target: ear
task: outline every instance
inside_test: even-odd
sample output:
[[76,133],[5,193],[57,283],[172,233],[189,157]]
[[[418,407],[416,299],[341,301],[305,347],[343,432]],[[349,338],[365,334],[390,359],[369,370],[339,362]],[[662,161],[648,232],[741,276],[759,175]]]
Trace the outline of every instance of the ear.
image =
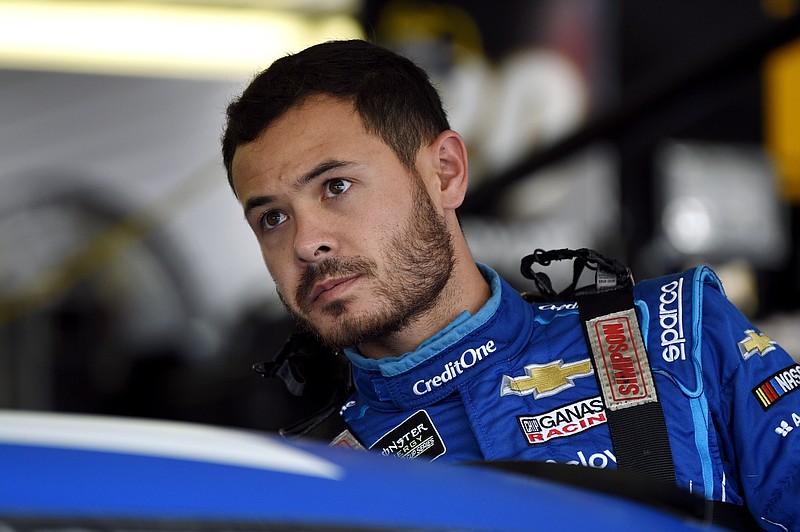
[[441,204],[444,209],[454,210],[461,205],[465,197],[468,185],[468,158],[465,143],[459,134],[451,130],[446,130],[440,134],[430,146],[430,154],[433,159],[433,165],[439,181]]

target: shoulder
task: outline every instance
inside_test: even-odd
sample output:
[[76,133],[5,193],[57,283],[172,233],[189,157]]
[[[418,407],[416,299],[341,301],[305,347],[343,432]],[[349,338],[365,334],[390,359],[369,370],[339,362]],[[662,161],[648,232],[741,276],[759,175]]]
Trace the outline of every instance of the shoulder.
[[678,314],[680,319],[689,319],[700,320],[705,316],[732,316],[741,317],[741,313],[727,298],[722,282],[715,272],[709,266],[702,266],[682,272],[643,281],[634,286],[634,296],[640,311],[655,317],[661,317],[667,314]]
[[669,300],[679,297],[686,297],[696,299],[709,296],[715,299],[721,298],[726,299],[724,289],[721,281],[715,272],[708,266],[700,266],[695,268],[681,272],[656,278],[648,279],[636,284],[634,288],[634,295],[636,299],[648,300]]
[[713,338],[728,338],[724,342],[730,344],[738,330],[746,329],[744,318],[735,306],[726,298],[722,283],[712,269],[705,265],[690,270],[640,282],[634,288],[634,296],[641,325],[645,336],[649,338],[648,349],[651,353],[659,353],[674,371],[685,363],[687,375],[695,372],[690,361],[700,356],[700,343],[706,343]]

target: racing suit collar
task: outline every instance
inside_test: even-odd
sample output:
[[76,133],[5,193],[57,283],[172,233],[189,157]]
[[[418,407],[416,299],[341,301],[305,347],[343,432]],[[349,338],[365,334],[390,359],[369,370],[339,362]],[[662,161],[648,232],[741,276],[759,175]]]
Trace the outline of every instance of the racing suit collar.
[[354,382],[362,398],[368,402],[381,403],[390,402],[401,408],[412,408],[438,401],[491,365],[492,359],[506,359],[514,354],[530,335],[532,322],[530,312],[525,312],[524,307],[528,305],[494,270],[478,262],[478,266],[491,288],[492,295],[482,308],[473,315],[466,311],[413,351],[400,356],[377,360],[366,358],[353,349],[345,350],[346,356],[352,361]]
[[389,357],[381,359],[373,359],[365,357],[359,353],[357,349],[351,348],[344,349],[346,356],[350,359],[354,366],[367,370],[376,370],[385,376],[391,376],[410,370],[437,352],[456,342],[462,337],[483,324],[494,315],[500,303],[501,295],[501,278],[492,268],[480,263],[475,263],[490,286],[491,292],[490,298],[473,317],[469,311],[464,311],[444,328],[424,342],[415,350],[396,357]]

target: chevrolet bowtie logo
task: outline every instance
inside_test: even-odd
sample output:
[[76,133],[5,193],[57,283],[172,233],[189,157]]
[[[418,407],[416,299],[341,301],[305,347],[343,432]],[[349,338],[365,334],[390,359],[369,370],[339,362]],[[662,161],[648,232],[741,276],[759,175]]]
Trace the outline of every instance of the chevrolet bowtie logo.
[[756,354],[763,356],[776,349],[774,341],[766,335],[757,333],[753,330],[746,330],[744,334],[748,335],[745,338],[738,342],[738,346],[743,359],[746,360]]
[[517,395],[521,396],[533,394],[535,399],[554,395],[574,385],[573,379],[588,376],[594,373],[590,358],[581,361],[565,364],[561,359],[548,364],[532,364],[524,367],[525,375],[518,377],[503,376],[501,386],[501,396],[510,395]]

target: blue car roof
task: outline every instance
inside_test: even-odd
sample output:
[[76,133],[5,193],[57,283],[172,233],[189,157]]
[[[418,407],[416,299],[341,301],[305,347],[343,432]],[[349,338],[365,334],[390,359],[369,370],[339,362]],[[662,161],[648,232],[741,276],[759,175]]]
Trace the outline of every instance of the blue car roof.
[[286,441],[269,434],[177,422],[0,410],[0,522],[93,523],[159,524],[161,530],[170,523],[238,524],[256,529],[280,523],[285,529],[308,526],[331,529],[509,531],[540,529],[615,531],[622,526],[652,530],[709,530],[709,526],[627,500],[543,480],[481,468],[404,460],[375,453]]

